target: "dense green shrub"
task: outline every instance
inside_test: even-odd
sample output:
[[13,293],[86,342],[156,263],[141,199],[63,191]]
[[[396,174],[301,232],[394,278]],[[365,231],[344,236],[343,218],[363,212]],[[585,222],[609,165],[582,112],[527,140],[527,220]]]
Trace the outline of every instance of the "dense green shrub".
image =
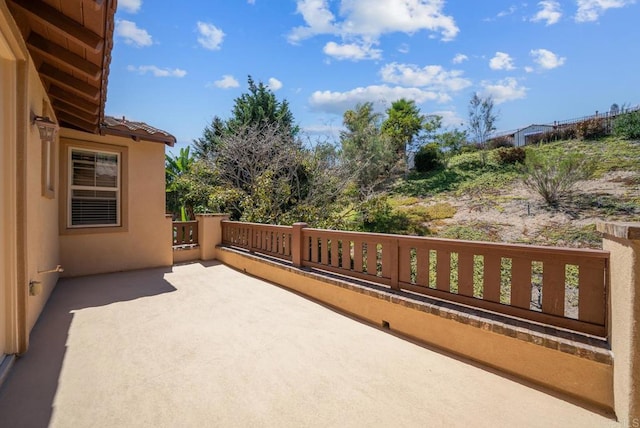
[[615,119],[613,126],[613,130],[615,135],[623,137],[629,139],[640,139],[640,111],[636,111],[634,112],[628,113],[620,115]]
[[408,223],[407,216],[403,213],[394,210],[389,203],[388,198],[384,195],[379,195],[362,202],[358,208],[358,225],[351,225],[358,229],[366,232],[385,233],[401,233],[407,229]]
[[513,147],[509,148],[501,148],[496,151],[496,155],[498,163],[502,165],[510,165],[518,163],[524,163],[526,156],[526,150],[521,147]]
[[469,143],[470,144],[465,144],[461,146],[460,151],[461,154],[468,153],[473,153],[477,152],[482,149],[481,145],[477,144],[473,144]]
[[494,138],[487,142],[487,146],[489,149],[506,148],[513,147],[514,145],[513,138],[506,136],[502,136]]
[[443,154],[437,144],[433,143],[429,143],[421,147],[415,155],[414,162],[416,171],[421,172],[429,172],[443,165]]
[[587,179],[593,174],[595,167],[595,163],[582,154],[573,152],[573,153],[560,154],[551,152],[544,155],[534,151],[529,151],[526,156],[525,167],[526,176],[525,180],[525,184],[539,194],[549,206],[556,206],[562,197],[566,196],[578,181]]
[[577,136],[584,140],[592,140],[601,138],[607,136],[608,132],[605,121],[603,119],[593,118],[577,123],[576,126]]

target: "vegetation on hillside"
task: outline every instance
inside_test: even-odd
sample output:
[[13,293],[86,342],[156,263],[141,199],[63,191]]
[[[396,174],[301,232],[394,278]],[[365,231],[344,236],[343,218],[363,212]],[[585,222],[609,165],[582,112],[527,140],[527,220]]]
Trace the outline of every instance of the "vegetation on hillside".
[[[198,212],[226,212],[237,220],[283,224],[304,221],[315,227],[390,233],[439,236],[448,238],[596,247],[600,240],[593,224],[598,220],[640,220],[640,142],[636,141],[640,132],[640,112],[620,114],[608,131],[600,123],[581,123],[570,129],[555,130],[535,138],[538,143],[516,148],[507,137],[487,140],[497,118],[491,99],[483,99],[474,94],[469,109],[471,127],[467,130],[442,129],[440,116],[422,115],[414,102],[402,99],[392,103],[385,114],[377,113],[371,103],[359,104],[344,113],[339,143],[303,144],[301,134],[286,100],[279,100],[269,88],[248,78],[249,91],[236,99],[230,117],[226,120],[216,116],[194,144],[192,154],[185,148],[177,156],[167,156],[167,208],[181,218],[191,217]],[[408,151],[415,152],[415,170],[407,173],[407,155]]]

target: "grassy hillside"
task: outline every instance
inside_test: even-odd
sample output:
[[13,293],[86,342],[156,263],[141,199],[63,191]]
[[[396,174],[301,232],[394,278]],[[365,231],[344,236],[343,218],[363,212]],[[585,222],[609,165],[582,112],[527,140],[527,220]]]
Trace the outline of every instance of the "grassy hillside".
[[414,174],[399,182],[391,189],[389,201],[395,216],[402,219],[401,223],[405,230],[401,232],[464,239],[599,248],[600,237],[595,230],[595,223],[602,220],[640,221],[640,141],[631,141],[615,138],[608,138],[596,141],[571,140],[527,148],[528,153],[535,152],[559,157],[566,153],[575,152],[584,154],[596,164],[592,178],[578,183],[571,194],[561,200],[557,207],[548,207],[540,196],[523,184],[525,173],[521,165],[500,165],[496,151],[490,151],[483,163],[479,152],[455,155],[448,160],[446,167],[424,175]]

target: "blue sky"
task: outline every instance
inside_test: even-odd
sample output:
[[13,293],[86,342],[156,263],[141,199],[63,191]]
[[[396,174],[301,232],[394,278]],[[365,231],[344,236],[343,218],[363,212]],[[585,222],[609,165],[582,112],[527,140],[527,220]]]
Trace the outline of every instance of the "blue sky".
[[441,114],[447,127],[465,127],[468,102],[474,92],[494,98],[499,115],[498,130],[515,129],[533,123],[548,123],[608,110],[612,103],[631,105],[640,104],[640,24],[640,3],[633,0],[548,0],[528,3],[504,1],[376,0],[194,0],[179,2],[160,2],[148,0],[118,0],[106,114],[143,121],[174,134],[181,148],[200,136],[215,114],[228,119],[235,98],[247,91],[247,75],[268,85],[280,100],[287,99],[298,124],[311,139],[335,136],[341,128],[343,112],[360,102],[372,101],[381,112],[398,98],[414,99],[424,114]]

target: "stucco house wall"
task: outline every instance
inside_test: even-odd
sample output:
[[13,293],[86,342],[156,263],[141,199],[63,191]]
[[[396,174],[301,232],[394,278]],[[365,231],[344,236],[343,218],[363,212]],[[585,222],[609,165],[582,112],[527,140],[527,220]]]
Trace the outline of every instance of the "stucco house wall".
[[[60,132],[60,183],[64,192],[59,199],[59,217],[61,263],[64,268],[63,276],[76,276],[172,265],[172,228],[171,221],[165,217],[165,199],[164,144],[144,141],[134,141],[129,138],[110,135],[101,136],[64,128]],[[122,151],[124,160],[121,165],[123,189],[121,210],[122,226],[118,228],[99,228],[67,229],[66,224],[66,217],[68,166],[68,151],[70,147]]]
[[[50,295],[58,279],[58,272],[42,273],[53,270],[61,261],[60,257],[57,225],[58,215],[58,201],[61,189],[56,179],[53,184],[54,193],[47,195],[43,194],[42,184],[43,170],[43,143],[40,139],[38,129],[29,122],[27,129],[25,173],[26,177],[26,210],[19,210],[19,215],[24,217],[26,228],[27,280],[38,282],[41,287],[41,291],[35,295],[29,295],[27,299],[27,330],[31,330]],[[28,88],[28,111],[42,116],[55,117],[49,107],[50,102],[32,62],[30,60]],[[51,154],[54,158],[51,163],[55,167],[58,163],[56,147],[57,141],[52,146]]]
[[[58,182],[51,183],[56,191],[44,196],[42,190],[42,160],[43,146],[37,128],[31,122],[31,114],[55,117],[50,109],[50,101],[18,29],[13,20],[5,2],[0,2],[0,145],[1,172],[0,189],[0,247],[0,304],[3,316],[0,326],[0,356],[25,351],[27,344],[28,336],[57,281],[57,274],[42,274],[38,272],[55,267],[60,261],[57,221],[58,210],[57,195]],[[36,295],[29,296],[29,284],[33,280],[39,285]]]

